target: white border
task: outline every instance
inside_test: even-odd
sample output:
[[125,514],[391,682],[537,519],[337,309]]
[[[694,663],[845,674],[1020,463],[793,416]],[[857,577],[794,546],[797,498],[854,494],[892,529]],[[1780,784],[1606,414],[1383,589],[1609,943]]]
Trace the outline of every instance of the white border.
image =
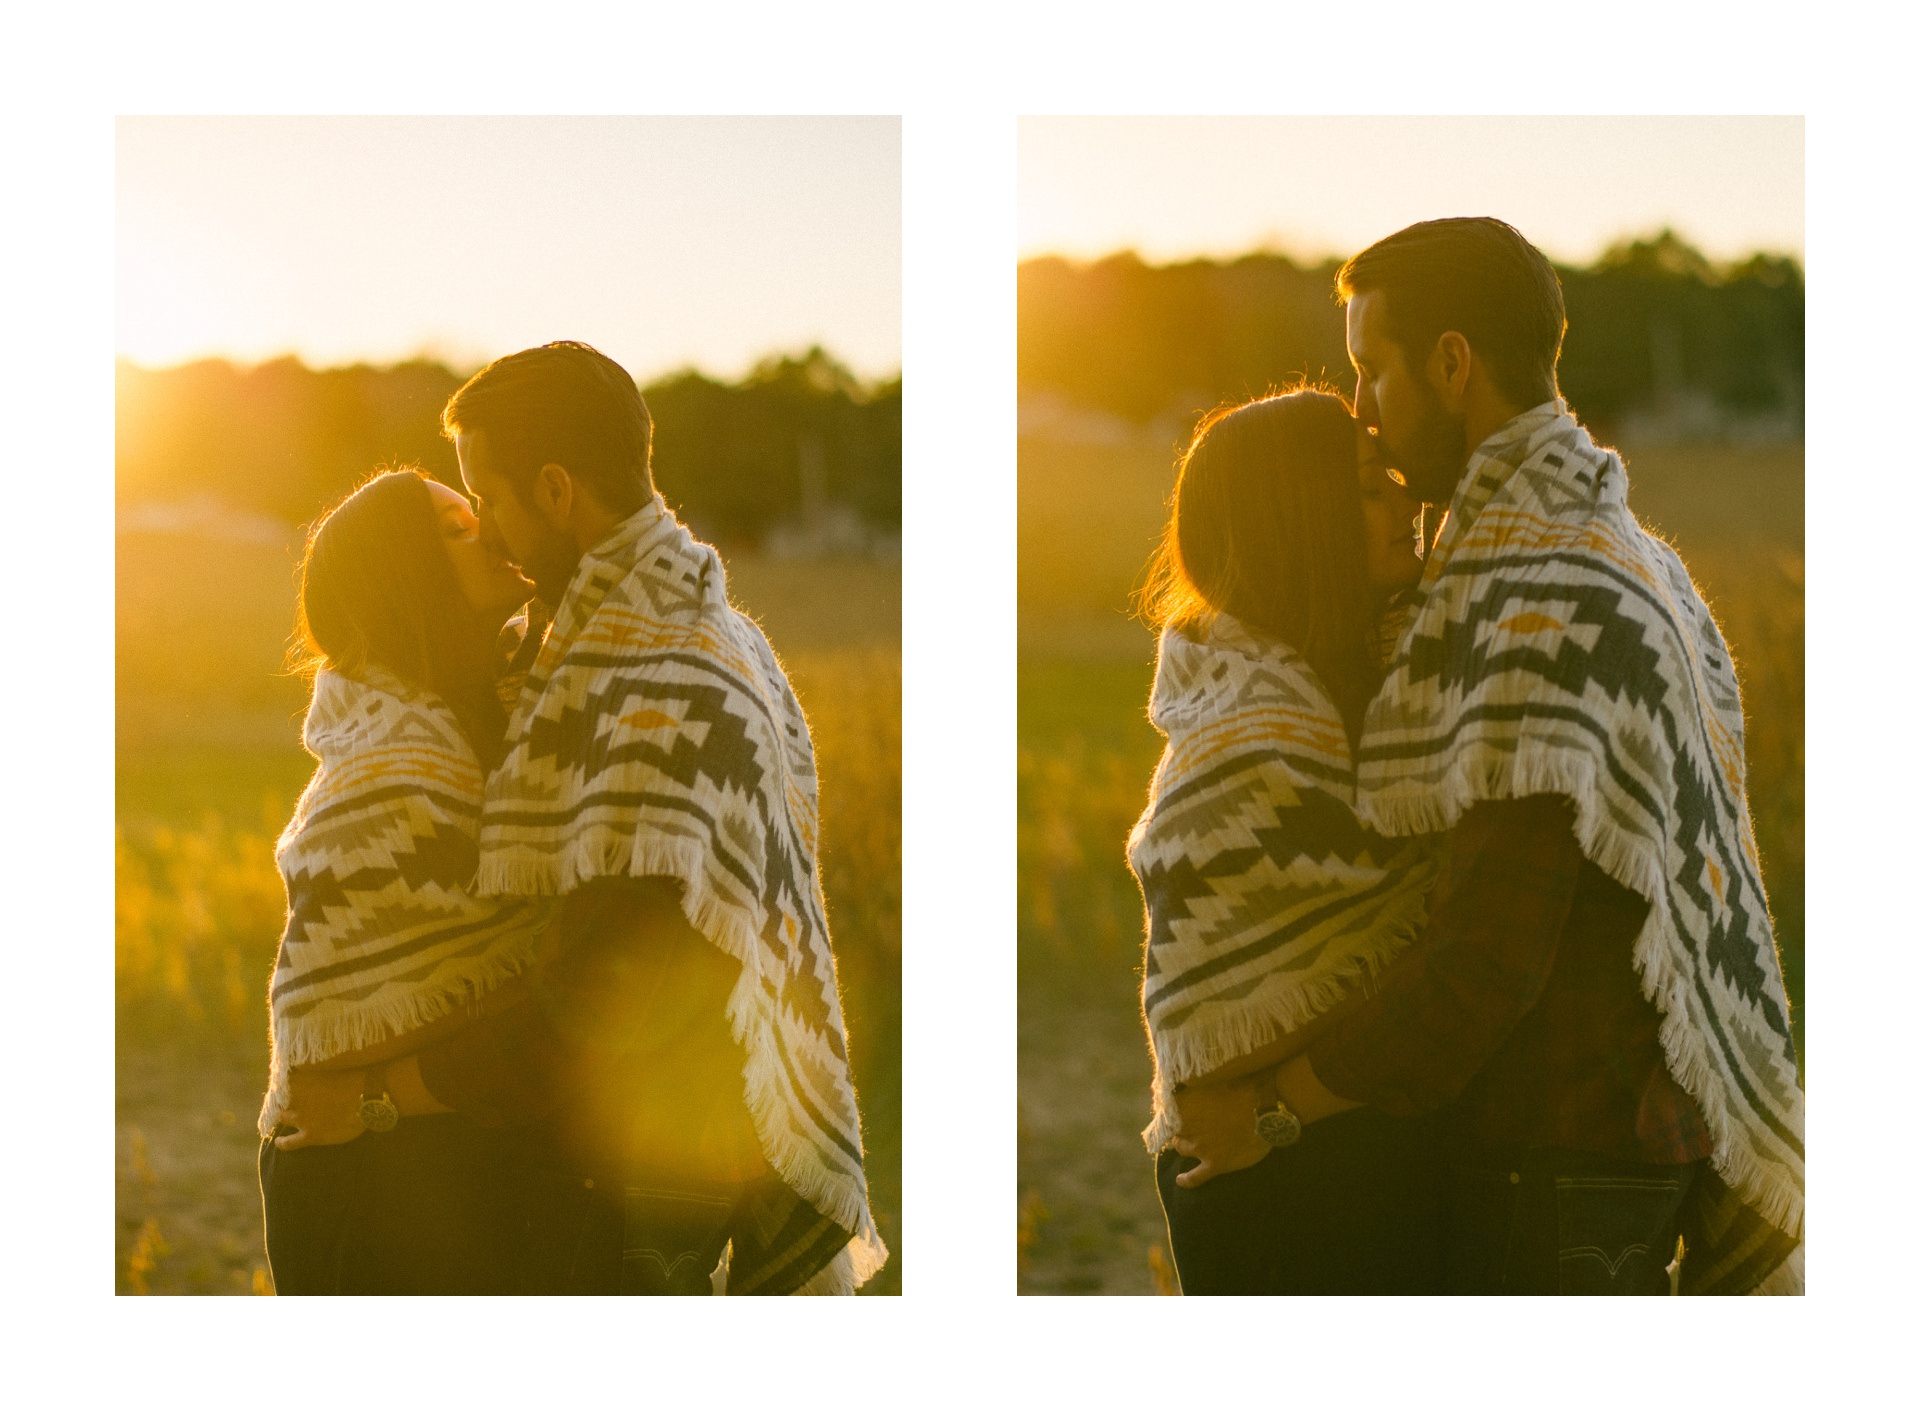
[[[1839,2],[1807,10],[1646,4],[1332,9],[1317,20],[1277,5],[1145,5],[714,7],[426,5],[50,7],[12,18],[5,132],[9,274],[0,384],[6,388],[11,780],[6,876],[11,885],[10,1182],[20,1381],[61,1388],[282,1402],[481,1394],[487,1401],[768,1392],[805,1403],[892,1398],[1083,1404],[1122,1395],[1217,1401],[1223,1391],[1379,1403],[1394,1393],[1596,1406],[1636,1396],[1765,1393],[1789,1403],[1892,1376],[1911,1223],[1901,1208],[1912,1145],[1895,1038],[1910,1029],[1913,924],[1900,894],[1916,779],[1906,716],[1912,327],[1911,134],[1902,11]],[[1694,1306],[1656,1321],[1618,1306],[1571,1319],[1535,1306],[1347,1310],[1330,1302],[1136,1310],[1096,1300],[1015,1299],[1013,1287],[1013,116],[1021,112],[1582,111],[1808,112],[1810,514],[1809,875],[1812,1012],[1812,1301]],[[632,1310],[551,1302],[507,1309],[306,1307],[296,1323],[260,1301],[110,1299],[110,1020],[111,592],[96,568],[111,534],[111,114],[146,111],[890,111],[906,115],[906,1051],[905,1298],[840,1311]]]

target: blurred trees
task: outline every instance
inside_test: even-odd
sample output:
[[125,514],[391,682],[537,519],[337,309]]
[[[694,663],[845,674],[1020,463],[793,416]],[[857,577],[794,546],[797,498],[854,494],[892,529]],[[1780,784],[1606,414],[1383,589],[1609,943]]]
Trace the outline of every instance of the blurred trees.
[[[299,523],[308,520],[379,464],[414,464],[449,484],[459,485],[455,451],[439,432],[440,409],[464,379],[436,362],[311,370],[292,357],[249,367],[213,360],[151,370],[122,360],[116,367],[116,494],[121,505],[210,498],[229,508]],[[688,370],[642,389],[655,423],[655,479],[671,504],[709,535],[750,542],[826,503],[848,507],[873,528],[897,532],[900,519],[901,381],[866,386],[817,346],[802,355],[768,358],[739,383],[722,383]]]
[[1716,267],[1668,230],[1655,238],[1618,244],[1588,269],[1560,268],[1569,324],[1561,365],[1563,391],[1583,416],[1604,422],[1636,412],[1670,416],[1688,399],[1710,403],[1734,415],[1779,414],[1799,429],[1804,408],[1805,292],[1801,271],[1794,260],[1757,254],[1734,266]]
[[[1304,266],[1274,252],[1151,267],[1129,251],[1085,265],[1043,256],[1019,267],[1019,377],[1022,395],[1042,394],[1142,423],[1163,416],[1184,420],[1220,402],[1256,396],[1303,373],[1351,390],[1342,312],[1333,295],[1336,261]],[[1604,428],[1633,417],[1702,421],[1765,417],[1794,432],[1801,426],[1804,359],[1804,283],[1794,260],[1758,255],[1733,266],[1715,266],[1669,230],[1654,237],[1618,244],[1588,268],[1560,267],[1570,323],[1561,363],[1562,390],[1583,418]]]
[[764,360],[739,384],[724,384],[689,370],[654,384],[643,391],[655,423],[654,463],[657,481],[668,501],[716,534],[757,538],[774,524],[799,519],[822,503],[850,506],[869,525],[898,529],[901,517],[902,382],[897,378],[869,389],[817,347],[800,358],[782,357]]

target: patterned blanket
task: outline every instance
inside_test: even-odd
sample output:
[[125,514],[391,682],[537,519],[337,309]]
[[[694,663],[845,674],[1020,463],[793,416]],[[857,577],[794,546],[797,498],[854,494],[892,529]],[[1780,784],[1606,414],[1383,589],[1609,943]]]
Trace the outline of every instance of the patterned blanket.
[[1773,1288],[1797,1283],[1804,1200],[1804,1116],[1785,995],[1747,807],[1741,706],[1730,652],[1676,553],[1640,527],[1626,505],[1626,477],[1618,455],[1597,447],[1562,404],[1545,403],[1511,420],[1473,455],[1433,549],[1387,681],[1370,707],[1357,761],[1359,818],[1395,837],[1447,830],[1476,801],[1556,792],[1573,800],[1581,846],[1593,863],[1652,903],[1633,955],[1646,993],[1662,1013],[1661,1039],[1672,1073],[1698,1102],[1714,1140],[1713,1163],[1683,1269],[1683,1291],[1749,1291],[1774,1274]]
[[507,757],[490,779],[482,824],[478,889],[483,895],[561,895],[594,878],[662,876],[679,880],[688,922],[742,966],[727,1014],[744,1054],[744,1095],[766,1158],[795,1200],[758,1200],[735,1230],[728,1279],[730,1292],[806,1283],[806,1291],[850,1292],[885,1263],[886,1253],[869,1213],[859,1122],[817,861],[817,781],[807,722],[763,633],[729,604],[718,554],[693,539],[657,497],[581,560],[510,719]]
[[412,1030],[445,1014],[463,999],[486,992],[530,963],[552,905],[476,900],[467,890],[476,870],[483,785],[481,766],[451,712],[438,698],[375,668],[365,683],[326,669],[317,674],[302,739],[319,764],[279,842],[275,855],[288,893],[288,914],[270,988],[272,1056],[269,1090],[258,1122],[262,1136],[271,1133],[286,1103],[289,1067],[316,1062]]
[[1171,1087],[1276,1039],[1332,1005],[1399,953],[1422,925],[1435,866],[1421,841],[1387,841],[1363,828],[1353,814],[1354,778],[1345,726],[1315,674],[1294,651],[1222,615],[1198,639],[1175,627],[1163,631],[1149,714],[1168,742],[1153,779],[1145,812],[1130,836],[1128,856],[1145,901],[1148,923],[1142,1005],[1155,1063],[1153,1120],[1142,1136],[1155,1151],[1172,1137]]

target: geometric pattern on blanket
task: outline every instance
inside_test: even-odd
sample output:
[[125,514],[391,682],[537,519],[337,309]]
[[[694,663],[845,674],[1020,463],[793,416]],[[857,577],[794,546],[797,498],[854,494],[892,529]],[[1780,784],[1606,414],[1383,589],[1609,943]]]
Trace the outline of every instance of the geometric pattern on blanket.
[[[1434,546],[1384,686],[1370,706],[1358,755],[1359,817],[1385,834],[1439,834],[1477,801],[1555,792],[1571,799],[1584,855],[1651,905],[1633,954],[1645,994],[1658,1006],[1667,1065],[1699,1105],[1715,1145],[1700,1204],[1716,1211],[1698,1235],[1725,1234],[1745,1251],[1728,1265],[1713,1248],[1690,1249],[1686,1265],[1727,1271],[1718,1286],[1744,1292],[1784,1264],[1801,1239],[1804,1205],[1804,1096],[1798,1080],[1786,997],[1748,809],[1742,712],[1733,664],[1724,639],[1675,551],[1642,528],[1627,507],[1627,477],[1617,453],[1597,446],[1562,403],[1550,401],[1512,418],[1473,454]],[[1730,1199],[1748,1208],[1745,1220],[1723,1209]]]
[[729,603],[720,557],[688,533],[657,496],[581,559],[511,716],[506,757],[490,778],[482,822],[479,889],[484,895],[559,896],[594,878],[662,876],[679,880],[688,923],[742,966],[726,1012],[744,1055],[743,1092],[765,1157],[798,1200],[776,1217],[741,1220],[731,1248],[727,1288],[850,1292],[881,1267],[887,1255],[869,1211],[858,1110],[818,867],[817,778],[808,724],[760,628]]
[[1294,650],[1221,614],[1204,627],[1163,629],[1148,715],[1169,741],[1154,774],[1145,811],[1129,838],[1128,859],[1142,893],[1147,919],[1142,1009],[1154,1061],[1153,1120],[1142,1136],[1154,1152],[1174,1136],[1172,1087],[1281,1037],[1329,1008],[1391,961],[1418,932],[1436,867],[1425,840],[1386,839],[1362,827],[1353,812],[1354,780],[1345,725],[1315,673]]
[[258,1128],[270,1135],[286,1103],[289,1070],[411,1031],[451,1011],[462,1000],[482,995],[529,964],[553,908],[546,904],[481,900],[469,891],[477,866],[483,778],[480,764],[451,711],[437,697],[375,666],[359,681],[327,668],[317,672],[302,741],[319,763],[275,849],[289,907],[270,985],[271,1078]]

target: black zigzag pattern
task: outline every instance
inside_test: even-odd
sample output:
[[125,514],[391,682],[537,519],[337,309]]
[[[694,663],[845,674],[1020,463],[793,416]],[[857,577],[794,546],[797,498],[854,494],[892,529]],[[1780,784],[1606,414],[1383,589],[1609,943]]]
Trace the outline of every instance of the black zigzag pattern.
[[[529,722],[526,736],[528,761],[550,761],[553,767],[590,780],[629,760],[643,762],[684,787],[693,788],[703,776],[721,787],[756,793],[767,776],[745,719],[728,707],[747,693],[738,684],[708,685],[677,679],[662,679],[647,660],[600,660],[569,661],[601,678],[600,689],[587,691],[576,704],[569,701],[552,717],[537,715]],[[706,726],[704,738],[697,743],[689,731],[677,731],[666,745],[634,732],[598,728],[603,721],[618,719],[635,699],[650,704],[678,705],[686,723]]]
[[[1681,887],[1691,905],[1713,920],[1706,935],[1693,938],[1695,950],[1764,1016],[1769,1028],[1790,1042],[1788,1016],[1768,992],[1771,975],[1754,936],[1772,940],[1763,901],[1757,916],[1746,898],[1762,895],[1758,878],[1748,873],[1742,851],[1724,825],[1735,804],[1717,767],[1700,768],[1687,742],[1705,738],[1706,722],[1697,714],[1683,722],[1673,711],[1661,664],[1679,653],[1680,631],[1666,605],[1641,589],[1634,606],[1653,615],[1665,642],[1649,642],[1645,624],[1623,610],[1623,588],[1589,580],[1596,573],[1625,577],[1587,554],[1565,553],[1518,558],[1497,564],[1456,559],[1442,578],[1469,581],[1476,592],[1460,616],[1446,620],[1439,636],[1412,634],[1405,650],[1410,681],[1435,680],[1441,689],[1471,701],[1491,679],[1523,673],[1552,690],[1519,692],[1521,702],[1502,711],[1471,708],[1461,713],[1455,731],[1484,719],[1560,719],[1592,733],[1613,784],[1645,810],[1654,828],[1681,850]],[[1671,809],[1615,758],[1606,728],[1580,708],[1590,687],[1640,710],[1659,726],[1673,760]],[[1589,649],[1566,635],[1554,634],[1551,654],[1523,641],[1504,647],[1490,625],[1510,617],[1516,604],[1537,605],[1574,625],[1598,628],[1596,644]],[[1724,903],[1702,885],[1710,861],[1729,875]],[[1512,570],[1549,566],[1562,570],[1562,582],[1510,577]],[[1391,752],[1362,745],[1361,758],[1378,759]],[[1569,705],[1555,707],[1556,691]]]
[[[1194,919],[1190,903],[1216,896],[1215,880],[1241,877],[1264,858],[1283,871],[1301,857],[1317,862],[1362,856],[1367,851],[1369,838],[1348,807],[1317,789],[1301,789],[1291,806],[1276,806],[1277,820],[1269,825],[1246,825],[1254,845],[1213,851],[1202,863],[1183,853],[1169,861],[1147,863],[1137,874],[1149,920],[1147,975],[1154,976],[1160,971],[1155,947],[1168,943],[1174,923]],[[1210,785],[1223,785],[1235,775],[1251,772],[1279,757],[1279,751],[1250,751],[1207,775]],[[1287,937],[1274,932],[1232,962],[1238,964],[1280,944]],[[1170,995],[1201,977],[1194,975],[1155,996]],[[1155,811],[1156,817],[1166,814],[1164,801]]]
[[[508,759],[492,778],[482,825],[482,887],[519,895],[557,892],[610,870],[622,873],[644,854],[677,870],[717,941],[750,947],[753,991],[735,996],[747,1027],[747,1082],[767,1158],[813,1213],[780,1230],[771,1249],[735,1255],[740,1288],[756,1284],[751,1265],[779,1264],[782,1283],[798,1283],[852,1235],[851,1267],[869,1271],[883,1254],[865,1207],[858,1118],[812,840],[815,777],[804,717],[764,636],[726,601],[724,570],[712,549],[693,540],[656,498],[593,550],[570,586],[513,713]],[[839,1237],[820,1240],[820,1211],[831,1212]]]
[[[1643,624],[1620,612],[1621,590],[1604,584],[1576,581],[1547,583],[1485,572],[1486,565],[1456,562],[1448,566],[1446,578],[1459,581],[1478,571],[1477,593],[1461,618],[1445,620],[1440,637],[1412,635],[1406,651],[1411,682],[1435,679],[1441,690],[1471,690],[1490,676],[1521,669],[1579,700],[1589,684],[1663,718],[1667,685],[1660,673],[1661,652],[1646,640]],[[1598,639],[1590,649],[1569,636],[1556,636],[1552,655],[1523,640],[1499,641],[1505,634],[1488,630],[1492,624],[1510,617],[1517,604],[1535,605],[1572,625],[1599,628]],[[1523,561],[1533,565],[1558,562],[1584,570],[1593,568],[1592,560],[1573,555],[1546,555]],[[1668,720],[1670,744],[1675,740]]]
[[[1698,1099],[1714,1130],[1716,1167],[1758,1218],[1797,1232],[1804,1203],[1803,1098],[1793,1078],[1793,1048],[1770,918],[1748,829],[1740,697],[1725,642],[1675,552],[1641,529],[1628,508],[1626,476],[1615,453],[1598,449],[1562,405],[1544,404],[1516,418],[1476,451],[1473,473],[1451,507],[1386,684],[1371,709],[1359,755],[1360,815],[1397,834],[1433,829],[1482,797],[1499,797],[1504,779],[1581,793],[1590,857],[1648,891],[1654,907],[1638,953],[1648,981],[1657,982],[1669,1063]],[[1702,1248],[1704,1268],[1739,1252]],[[1692,987],[1683,997],[1663,989],[1677,982]]]

